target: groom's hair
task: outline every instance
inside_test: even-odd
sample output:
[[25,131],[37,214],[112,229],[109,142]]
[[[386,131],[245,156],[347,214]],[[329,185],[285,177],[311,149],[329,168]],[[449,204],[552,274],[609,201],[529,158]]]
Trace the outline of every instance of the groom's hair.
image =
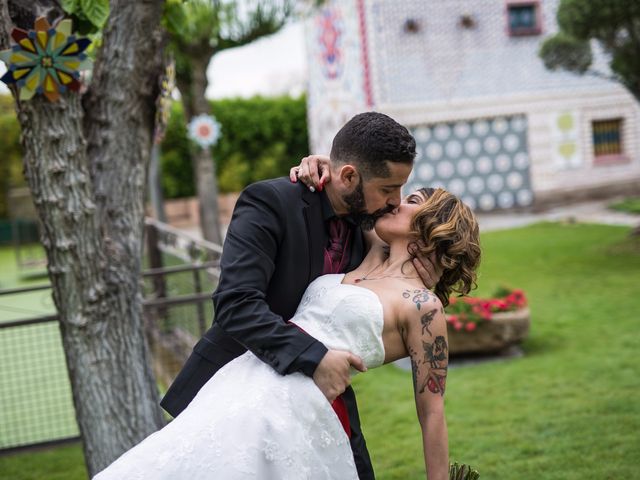
[[330,155],[333,164],[354,164],[359,168],[364,178],[380,177],[384,178],[389,177],[391,173],[386,162],[412,164],[416,155],[416,142],[407,129],[385,114],[374,112],[365,112],[355,116],[340,129],[334,138]]

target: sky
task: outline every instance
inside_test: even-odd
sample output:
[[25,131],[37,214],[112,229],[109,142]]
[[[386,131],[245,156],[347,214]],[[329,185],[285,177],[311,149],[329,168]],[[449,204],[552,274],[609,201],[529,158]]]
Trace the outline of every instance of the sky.
[[[304,49],[303,26],[300,21],[286,26],[279,32],[271,36],[260,39],[246,46],[224,51],[215,56],[208,69],[209,87],[207,91],[207,98],[221,98],[238,96],[247,97],[257,94],[268,95],[289,94],[298,95],[306,89],[306,62]],[[6,70],[4,63],[0,61],[0,77]],[[0,82],[0,93],[8,92],[4,83]]]
[[306,64],[302,23],[298,22],[287,26],[277,33],[246,46],[222,52],[215,56],[208,69],[209,87],[206,95],[211,98],[218,98],[232,96],[250,96],[254,94],[273,94],[290,93],[296,95],[304,91],[306,83]]

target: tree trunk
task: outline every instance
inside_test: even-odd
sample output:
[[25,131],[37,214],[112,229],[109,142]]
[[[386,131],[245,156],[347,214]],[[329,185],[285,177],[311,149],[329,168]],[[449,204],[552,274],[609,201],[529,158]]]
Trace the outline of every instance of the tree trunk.
[[209,148],[200,148],[194,156],[194,167],[199,207],[200,221],[203,238],[215,244],[222,245],[222,233],[219,218],[218,195],[218,190],[215,166]]
[[152,205],[155,217],[161,222],[166,223],[166,216],[164,206],[164,196],[162,190],[161,179],[160,150],[160,145],[155,141],[151,151],[151,158],[150,162],[148,184],[149,198]]
[[[93,82],[85,98],[84,111],[79,94],[71,92],[63,95],[58,103],[50,103],[40,95],[27,102],[17,102],[25,154],[24,169],[43,228],[42,241],[46,251],[54,301],[60,316],[60,325],[78,423],[83,442],[86,463],[90,475],[97,473],[126,450],[163,425],[163,419],[143,333],[140,279],[146,171],[152,139],[158,76],[161,70],[159,26],[163,1],[157,0],[139,1],[111,0],[111,12],[103,37],[103,43],[94,69]],[[0,48],[8,48],[6,33],[10,27],[6,0],[0,0]],[[16,25],[31,29],[33,25]]]
[[[209,148],[198,148],[192,159],[195,183],[199,204],[200,222],[203,238],[222,246],[222,235],[219,217],[218,198],[218,189],[215,165]],[[183,95],[183,103],[186,117],[189,122],[195,116],[203,114],[210,114],[209,104],[205,96],[207,85],[206,71],[212,52],[204,50],[198,58],[190,56],[191,70],[191,77],[190,81],[183,79],[177,83],[181,92],[190,92]]]

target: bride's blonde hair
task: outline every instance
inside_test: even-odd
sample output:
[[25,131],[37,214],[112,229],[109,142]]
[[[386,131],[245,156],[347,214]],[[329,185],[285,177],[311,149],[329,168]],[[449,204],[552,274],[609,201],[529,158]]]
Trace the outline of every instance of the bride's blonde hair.
[[417,243],[419,254],[427,256],[435,251],[437,261],[444,270],[439,282],[434,288],[434,292],[439,298],[444,306],[448,306],[450,293],[456,292],[462,295],[469,293],[476,285],[476,271],[480,262],[481,254],[478,223],[471,209],[458,198],[444,189],[423,188],[418,191],[425,196],[426,200],[414,216],[411,223],[411,235],[422,241]]

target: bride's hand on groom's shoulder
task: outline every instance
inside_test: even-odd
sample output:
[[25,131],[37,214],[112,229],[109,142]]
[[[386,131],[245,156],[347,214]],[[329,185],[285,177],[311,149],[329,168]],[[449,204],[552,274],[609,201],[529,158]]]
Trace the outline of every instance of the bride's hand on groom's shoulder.
[[328,400],[332,402],[340,395],[344,392],[351,382],[350,371],[351,366],[362,372],[366,371],[366,367],[360,357],[349,352],[337,350],[328,350],[317,367],[313,375],[313,380]]
[[443,273],[443,269],[437,260],[437,259],[434,251],[429,255],[422,255],[419,253],[420,249],[416,242],[414,242],[409,245],[409,252],[413,257],[412,262],[416,270],[424,285],[428,289],[432,289],[439,281]]
[[321,191],[324,187],[331,179],[330,170],[331,162],[329,157],[324,155],[310,155],[301,159],[299,166],[292,167],[290,170],[290,180],[295,183],[299,180],[306,185],[313,191]]

